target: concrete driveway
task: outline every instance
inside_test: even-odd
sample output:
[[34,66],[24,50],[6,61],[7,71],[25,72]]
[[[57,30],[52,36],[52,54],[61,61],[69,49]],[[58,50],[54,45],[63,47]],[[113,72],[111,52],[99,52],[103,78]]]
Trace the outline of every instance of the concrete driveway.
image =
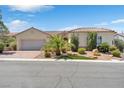
[[0,58],[34,58],[38,56],[38,54],[39,56],[41,52],[39,51],[4,51],[1,55],[0,53]]
[[124,63],[117,63],[91,62],[85,61],[87,62],[76,62],[54,61],[50,62],[45,61],[39,62],[27,62],[23,61],[23,62],[20,61],[16,62],[12,61],[14,62],[0,62],[0,87],[4,87],[10,88],[14,87],[15,88],[19,87],[20,88],[32,88],[30,87],[37,88],[45,88],[43,87],[52,88],[65,88],[63,87],[70,88],[100,88],[124,88]]

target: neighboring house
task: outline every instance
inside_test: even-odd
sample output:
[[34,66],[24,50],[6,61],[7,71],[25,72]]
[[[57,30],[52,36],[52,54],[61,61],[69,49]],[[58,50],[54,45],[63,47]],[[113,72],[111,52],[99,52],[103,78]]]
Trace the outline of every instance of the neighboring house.
[[82,47],[86,47],[87,45],[87,38],[88,32],[97,32],[97,43],[99,44],[103,42],[107,42],[110,45],[112,45],[113,40],[116,33],[115,31],[109,29],[99,28],[80,28],[69,31],[42,31],[32,27],[33,28],[30,28],[26,30],[15,35],[17,42],[17,50],[40,50],[42,46],[43,47],[49,39],[50,36],[52,35],[59,34],[57,35],[62,35],[64,38],[69,40],[70,42],[71,36],[74,32],[75,33],[78,35],[79,35],[79,46]]
[[120,39],[124,41],[124,35],[122,34],[117,33],[116,35],[115,33],[115,37],[114,35],[115,39]]
[[12,37],[16,35],[18,33],[16,32],[12,32],[8,34],[8,36],[12,36]]

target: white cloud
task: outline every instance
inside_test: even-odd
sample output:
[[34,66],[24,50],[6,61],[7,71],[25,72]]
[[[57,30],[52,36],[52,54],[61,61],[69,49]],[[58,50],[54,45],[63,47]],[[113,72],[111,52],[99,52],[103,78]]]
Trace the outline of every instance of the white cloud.
[[102,22],[98,24],[95,24],[95,26],[105,26],[109,24],[106,22]]
[[113,24],[121,23],[124,23],[124,19],[118,19],[111,22]]
[[93,24],[96,26],[105,26],[109,25],[114,24],[124,23],[124,19],[116,19],[118,20],[114,20],[108,23],[109,22],[102,22],[98,24]]
[[59,29],[59,31],[63,31],[66,30],[66,31],[78,28],[83,27],[78,25],[72,25],[74,26],[70,26],[63,28]]
[[9,5],[9,7],[12,11],[16,11],[27,12],[35,13],[36,12],[49,10],[54,8],[54,6],[42,5]]
[[29,25],[27,21],[19,20],[14,20],[9,23],[7,23],[7,25],[10,31],[13,32],[17,32],[22,31],[27,28],[29,27]]

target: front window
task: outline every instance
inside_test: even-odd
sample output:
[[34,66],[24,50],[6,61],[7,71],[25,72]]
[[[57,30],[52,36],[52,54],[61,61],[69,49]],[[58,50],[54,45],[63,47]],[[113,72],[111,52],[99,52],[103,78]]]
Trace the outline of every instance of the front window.
[[112,40],[112,45],[114,45],[114,40]]
[[102,36],[97,36],[97,46],[99,46],[102,42]]

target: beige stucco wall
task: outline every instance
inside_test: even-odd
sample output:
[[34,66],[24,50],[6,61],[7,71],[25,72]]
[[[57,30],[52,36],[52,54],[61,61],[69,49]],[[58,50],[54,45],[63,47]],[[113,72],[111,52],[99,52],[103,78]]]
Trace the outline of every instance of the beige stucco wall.
[[[79,47],[86,47],[87,45],[87,33],[83,32],[78,32],[80,33],[75,33],[79,38]],[[69,43],[71,41],[71,37],[73,33],[69,33],[68,35],[69,39]]]
[[[112,45],[112,42],[114,38],[115,32],[97,32],[98,37],[99,36],[102,36],[102,42],[106,42],[110,45]],[[88,32],[78,32],[79,40],[79,47],[86,47],[87,45],[87,40]],[[69,40],[70,42],[70,38],[72,34],[73,33],[69,33]]]
[[28,30],[17,35],[16,34],[17,46],[17,50],[21,50],[21,41],[24,40],[44,40],[46,43],[49,39],[48,40],[49,36],[46,34],[39,31],[35,29],[30,29]]
[[100,32],[96,35],[101,36],[102,36],[102,42],[106,42],[110,45],[112,45],[112,41],[114,40],[114,35],[117,33],[111,32],[105,32],[107,33],[103,32]]

